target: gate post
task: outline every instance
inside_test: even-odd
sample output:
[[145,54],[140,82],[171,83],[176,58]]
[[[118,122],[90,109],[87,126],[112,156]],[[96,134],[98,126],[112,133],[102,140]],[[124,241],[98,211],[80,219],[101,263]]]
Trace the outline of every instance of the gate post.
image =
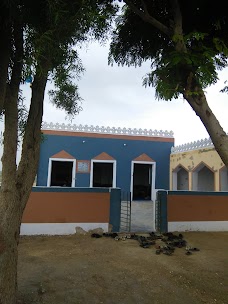
[[120,226],[121,208],[121,189],[119,188],[109,188],[110,196],[110,215],[109,224],[113,225],[112,226],[112,232],[119,232],[120,230]]
[[159,190],[158,192],[157,190],[156,204],[155,213],[156,211],[155,218],[155,227],[156,231],[160,233],[164,233],[168,232],[167,210],[167,199],[168,191],[163,190]]

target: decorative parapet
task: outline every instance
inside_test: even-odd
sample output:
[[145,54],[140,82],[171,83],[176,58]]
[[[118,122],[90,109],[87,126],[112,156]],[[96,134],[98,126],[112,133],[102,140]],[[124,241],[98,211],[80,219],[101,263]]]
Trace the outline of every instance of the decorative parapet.
[[214,146],[210,138],[206,138],[201,140],[200,140],[184,144],[174,147],[171,148],[171,152],[172,154],[177,153],[190,151],[192,150],[196,150],[204,148],[214,147]]
[[174,135],[173,131],[151,130],[152,129],[121,128],[99,126],[87,125],[82,125],[59,123],[51,123],[43,122],[42,125],[42,130],[52,130],[77,132],[98,133],[106,134],[125,135],[139,136],[160,137],[165,137],[172,138],[175,136]]

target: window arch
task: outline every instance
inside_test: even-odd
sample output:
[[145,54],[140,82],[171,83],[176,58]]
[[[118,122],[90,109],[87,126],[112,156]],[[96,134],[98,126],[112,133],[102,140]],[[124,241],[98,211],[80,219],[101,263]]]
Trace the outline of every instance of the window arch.
[[189,190],[189,174],[188,170],[181,165],[179,165],[173,170],[172,175],[172,190]]
[[192,179],[192,190],[199,191],[214,191],[215,188],[214,173],[213,169],[208,166],[203,162],[202,162],[193,170]]
[[219,187],[220,191],[228,191],[228,170],[226,166],[222,167],[219,171],[219,174],[220,188]]
[[73,156],[66,152],[66,151],[63,150],[58,153],[54,155],[49,158],[48,172],[47,181],[47,186],[49,187],[53,186],[58,187],[75,187],[76,169],[76,160]]
[[111,187],[115,188],[116,186],[116,160],[105,152],[102,152],[102,153],[95,157],[91,160],[90,184],[90,187]]

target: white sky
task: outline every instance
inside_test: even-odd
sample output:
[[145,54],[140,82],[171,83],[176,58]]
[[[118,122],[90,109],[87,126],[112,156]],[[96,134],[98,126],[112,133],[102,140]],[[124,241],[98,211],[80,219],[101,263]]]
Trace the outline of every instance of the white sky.
[[[142,79],[145,74],[150,71],[149,61],[139,68],[129,67],[108,66],[108,46],[102,47],[98,43],[94,43],[89,46],[88,50],[83,49],[80,54],[83,64],[86,69],[84,74],[78,82],[80,95],[84,99],[82,103],[83,111],[73,119],[72,124],[108,126],[113,127],[142,128],[174,131],[175,145],[177,145],[209,137],[201,121],[195,114],[186,101],[181,99],[168,102],[155,100],[155,93],[153,88],[149,87],[146,88],[142,86]],[[217,84],[207,89],[206,95],[210,106],[220,122],[225,131],[228,132],[228,121],[227,117],[228,109],[228,94],[220,93],[220,89],[224,87],[224,82],[228,77],[228,68],[219,74],[220,80]],[[44,121],[51,122],[68,123],[65,112],[60,110],[56,110],[48,100],[48,96],[46,96],[44,115]],[[28,84],[26,90],[30,90]]]
[[[80,95],[84,99],[82,102],[83,111],[73,119],[72,124],[93,125],[116,127],[137,128],[141,128],[174,131],[175,145],[178,145],[197,140],[209,137],[203,125],[200,120],[195,114],[186,101],[181,99],[168,102],[155,100],[155,93],[153,88],[149,87],[146,88],[142,86],[142,79],[145,74],[150,71],[149,61],[139,68],[129,67],[108,66],[108,47],[100,46],[97,42],[89,45],[88,49],[82,49],[80,52],[80,57],[86,70],[84,74],[78,82]],[[225,131],[228,132],[228,121],[227,117],[228,109],[228,94],[220,93],[219,90],[224,87],[224,82],[228,77],[228,68],[219,74],[220,80],[217,84],[207,89],[206,95],[210,106],[220,122]],[[43,120],[47,122],[62,123],[70,123],[64,111],[56,109],[49,101],[47,93],[45,97],[44,116]],[[23,86],[24,93],[29,99],[30,93],[30,89],[29,84]]]

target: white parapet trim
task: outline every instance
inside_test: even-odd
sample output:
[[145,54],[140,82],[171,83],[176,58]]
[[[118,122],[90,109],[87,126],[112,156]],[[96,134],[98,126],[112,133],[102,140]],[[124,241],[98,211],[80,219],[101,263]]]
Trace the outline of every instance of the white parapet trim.
[[79,124],[79,125],[74,124],[54,123],[43,122],[42,125],[42,130],[47,130],[68,131],[78,132],[97,133],[107,134],[124,135],[140,136],[159,137],[163,137],[172,138],[175,136],[174,135],[173,131],[169,131],[145,129],[127,128],[114,127],[110,127],[87,125],[83,125]]
[[205,148],[213,148],[214,146],[211,139],[210,138],[206,138],[204,139],[199,140],[192,142],[191,142],[177,146],[171,148],[171,154],[180,153],[189,151],[202,149]]
[[86,232],[90,230],[101,228],[105,233],[106,231],[107,233],[109,224],[107,223],[22,223],[21,226],[20,235],[67,235],[74,234],[78,231],[76,231],[76,227]]
[[186,231],[228,231],[228,221],[187,221],[185,222],[168,222],[168,231],[171,232],[177,231],[181,232]]

